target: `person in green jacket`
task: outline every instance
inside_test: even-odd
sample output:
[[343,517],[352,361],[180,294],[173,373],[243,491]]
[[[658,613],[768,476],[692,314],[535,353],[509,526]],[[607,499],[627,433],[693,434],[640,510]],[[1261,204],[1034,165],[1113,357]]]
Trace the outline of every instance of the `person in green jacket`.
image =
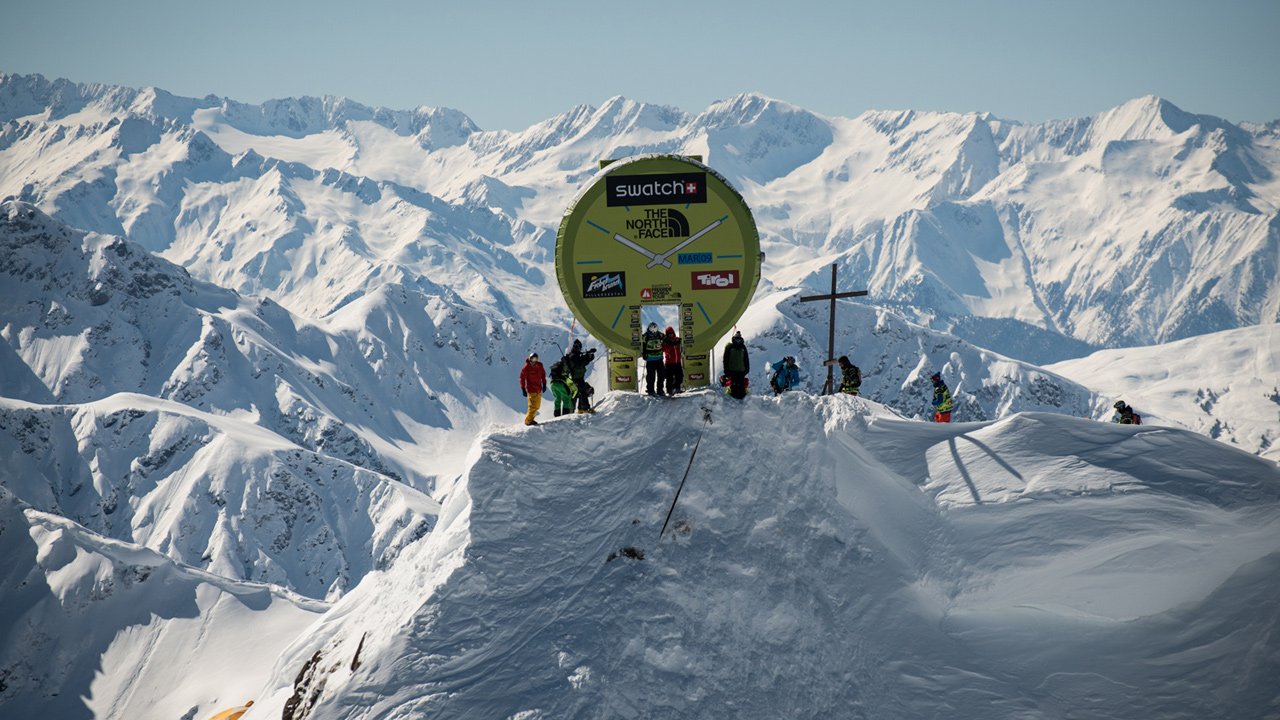
[[728,394],[736,399],[743,399],[747,393],[747,377],[750,369],[748,349],[740,332],[735,332],[731,341],[724,349],[722,360],[722,366],[728,381]]
[[554,416],[573,414],[576,391],[576,386],[569,373],[563,358],[553,363],[550,368],[550,387],[553,393],[554,401]]
[[951,419],[951,414],[953,407],[953,402],[951,394],[946,384],[942,379],[939,373],[934,373],[931,377],[934,389],[932,404],[935,411],[934,422],[949,423]]

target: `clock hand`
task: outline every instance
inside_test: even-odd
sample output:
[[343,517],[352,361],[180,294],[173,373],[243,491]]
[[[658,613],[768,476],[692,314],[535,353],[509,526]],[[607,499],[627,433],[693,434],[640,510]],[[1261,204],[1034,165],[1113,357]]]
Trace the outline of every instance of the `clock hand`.
[[662,264],[666,267],[671,267],[668,258],[726,221],[729,216],[726,215],[703,228],[668,251],[654,256],[650,263],[647,264],[646,268],[651,268],[658,264]]
[[647,267],[652,267],[660,263],[666,267],[671,267],[671,263],[664,258],[660,258],[650,251],[620,234],[615,233],[613,238],[620,243],[630,248],[651,259]]
[[[593,227],[607,234],[611,234],[613,238],[620,243],[653,260],[656,258],[655,254],[626,237],[617,233],[613,233],[604,227],[588,219],[587,223]],[[652,268],[654,264],[662,264],[666,267],[671,267],[670,263],[665,258],[647,266]]]

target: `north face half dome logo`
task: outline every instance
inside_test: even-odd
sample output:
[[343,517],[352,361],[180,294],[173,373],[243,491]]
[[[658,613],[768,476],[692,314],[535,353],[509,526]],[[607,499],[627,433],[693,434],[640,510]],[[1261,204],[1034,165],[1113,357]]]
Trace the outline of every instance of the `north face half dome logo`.
[[666,208],[651,208],[641,211],[642,216],[626,220],[626,229],[631,236],[636,239],[669,238],[689,237],[690,227],[688,219],[680,212],[674,209]]

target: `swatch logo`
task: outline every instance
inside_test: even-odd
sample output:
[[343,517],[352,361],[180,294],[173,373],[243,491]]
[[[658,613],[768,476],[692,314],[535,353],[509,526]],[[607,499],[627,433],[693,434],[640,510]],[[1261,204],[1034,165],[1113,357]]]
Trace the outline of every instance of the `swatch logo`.
[[706,203],[706,173],[674,173],[668,174],[622,176],[612,175],[606,176],[606,194],[607,206],[614,207],[652,205],[672,205],[696,203]]

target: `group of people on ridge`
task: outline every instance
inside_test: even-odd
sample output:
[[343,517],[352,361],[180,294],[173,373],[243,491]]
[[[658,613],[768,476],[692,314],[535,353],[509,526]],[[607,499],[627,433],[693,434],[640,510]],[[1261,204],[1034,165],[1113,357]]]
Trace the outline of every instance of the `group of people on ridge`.
[[[529,400],[525,425],[537,425],[536,416],[540,408],[542,395],[550,388],[554,396],[554,413],[556,417],[573,413],[575,405],[578,413],[593,413],[591,399],[595,390],[586,380],[587,367],[595,359],[596,348],[584,351],[581,341],[575,339],[568,353],[550,366],[550,380],[535,351],[529,354],[519,375],[521,392]],[[681,391],[684,378],[680,339],[671,326],[659,334],[657,323],[650,323],[642,339],[642,356],[646,363],[646,394],[672,396]],[[740,332],[735,331],[722,356],[723,375],[720,380],[729,396],[742,400],[748,393],[750,364],[749,351]],[[801,380],[800,371],[794,356],[788,355],[770,365],[769,384],[776,395],[798,388]],[[932,405],[935,423],[950,423],[954,405],[951,391],[938,371],[929,376],[933,387]],[[841,370],[840,393],[858,396],[861,384],[861,371],[845,355],[836,360]],[[1141,416],[1121,399],[1114,404],[1113,424],[1142,424]]]
[[651,322],[647,327],[642,339],[641,355],[645,362],[646,374],[646,395],[663,395],[672,396],[681,391],[684,378],[682,360],[681,339],[676,333],[673,327],[668,326],[663,334],[659,332],[657,323]]
[[[587,367],[595,358],[596,348],[584,351],[580,340],[575,339],[568,353],[550,366],[550,388],[554,397],[554,417],[573,413],[576,401],[577,413],[594,413],[591,402],[595,390],[586,380]],[[526,425],[537,425],[536,416],[540,408],[542,395],[548,390],[548,374],[534,351],[528,355],[519,375],[519,381],[522,394],[527,398],[528,408],[525,420]]]
[[[770,369],[770,386],[776,395],[798,388],[800,383],[800,372],[794,356],[784,356],[781,360],[771,364]],[[857,396],[860,392],[861,378],[860,369],[849,360],[848,356],[842,356],[836,361],[841,370],[841,381],[838,389],[840,393]]]
[[[536,352],[529,354],[519,375],[521,393],[529,400],[525,425],[537,425],[536,416],[540,408],[542,395],[550,388],[554,396],[555,417],[574,413],[594,413],[591,402],[595,390],[586,380],[587,367],[595,359],[596,349],[584,350],[580,340],[574,340],[570,349],[562,358],[551,365],[549,378]],[[684,379],[681,340],[672,327],[660,334],[656,323],[650,323],[643,337],[641,350],[646,369],[646,394],[673,396],[681,391]],[[749,352],[741,332],[735,332],[723,352],[721,382],[729,396],[742,400],[748,393],[750,365]],[[795,357],[788,355],[770,365],[769,384],[776,395],[799,388],[801,376]],[[932,405],[935,422],[950,423],[954,404],[951,391],[936,371],[930,377],[933,388]],[[845,355],[836,361],[841,371],[839,393],[857,396],[860,392],[861,372]],[[1123,401],[1116,401],[1112,422],[1122,424],[1141,424],[1141,416]]]

